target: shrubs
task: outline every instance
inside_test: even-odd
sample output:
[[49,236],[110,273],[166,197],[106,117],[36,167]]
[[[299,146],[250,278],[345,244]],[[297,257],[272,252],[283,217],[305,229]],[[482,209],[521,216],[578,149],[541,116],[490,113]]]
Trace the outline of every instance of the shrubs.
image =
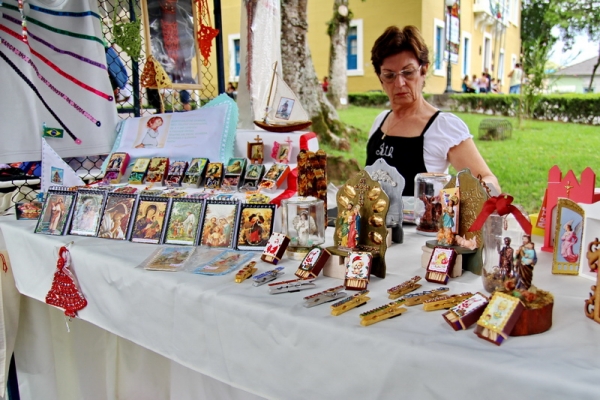
[[[387,95],[382,91],[368,91],[370,92],[356,93],[349,93],[349,103],[355,106],[362,107],[389,107],[389,100]],[[425,99],[431,98],[432,94],[423,94]]]
[[[534,119],[556,121],[591,124],[600,124],[600,94],[568,94],[556,95],[540,95],[531,114]],[[452,109],[456,111],[489,113],[506,116],[516,116],[521,96],[513,94],[456,94],[451,96],[452,102]]]

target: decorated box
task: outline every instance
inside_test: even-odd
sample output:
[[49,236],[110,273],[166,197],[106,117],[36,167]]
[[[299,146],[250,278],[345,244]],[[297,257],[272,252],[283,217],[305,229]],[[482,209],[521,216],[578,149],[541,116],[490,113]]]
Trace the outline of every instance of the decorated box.
[[276,189],[280,187],[285,180],[290,170],[289,166],[286,164],[281,164],[275,163],[271,167],[265,175],[259,185],[263,189]]
[[445,284],[448,282],[450,273],[455,262],[456,256],[456,252],[454,249],[450,248],[436,246],[433,250],[427,268],[425,279],[430,282]]
[[244,186],[248,189],[257,188],[259,183],[263,177],[265,168],[263,164],[249,164],[244,176]]
[[174,187],[178,187],[182,185],[183,178],[188,165],[187,161],[174,161],[169,167],[166,181],[165,182],[167,186]]
[[119,153],[114,153],[110,156],[105,173],[104,180],[112,184],[116,184],[120,183],[120,181],[126,170],[129,162],[129,154],[124,152],[117,152]]
[[221,163],[214,162],[208,164],[207,167],[206,176],[204,186],[207,189],[219,189],[221,186],[221,182],[223,175],[223,164]]
[[151,159],[146,178],[146,183],[156,183],[162,185],[166,175],[169,168],[169,159],[164,157],[155,157]]
[[369,282],[372,263],[372,254],[365,252],[352,252],[347,256],[346,273],[344,284],[347,290],[365,290]]
[[295,274],[297,276],[302,279],[316,278],[319,274],[322,269],[329,258],[330,254],[327,250],[319,247],[313,247],[304,258],[301,263]]
[[480,293],[476,293],[442,315],[445,320],[455,331],[467,329],[479,319],[487,305],[489,300],[486,296]]
[[269,239],[261,257],[261,260],[275,265],[279,262],[284,255],[290,241],[289,237],[281,233],[274,232]]
[[141,185],[144,181],[151,159],[149,158],[138,158],[135,162],[133,166],[128,180],[130,184],[139,184]]
[[209,161],[207,158],[193,158],[190,163],[182,182],[182,186],[192,188],[198,187],[201,183],[206,167],[206,166]]
[[477,326],[474,332],[481,338],[487,340],[499,346],[510,334],[524,309],[523,303],[517,298],[501,292],[496,291],[493,295],[483,313],[477,322]]

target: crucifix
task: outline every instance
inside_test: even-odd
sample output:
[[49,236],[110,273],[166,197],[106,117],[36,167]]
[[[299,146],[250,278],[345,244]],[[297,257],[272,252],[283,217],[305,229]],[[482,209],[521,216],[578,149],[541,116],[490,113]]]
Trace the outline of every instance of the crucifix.
[[358,205],[362,208],[364,204],[364,196],[365,192],[372,188],[370,186],[366,184],[366,180],[363,176],[359,181],[359,183],[353,186],[356,190],[357,189],[359,197]]
[[567,185],[565,185],[567,199],[568,198],[570,197],[570,190],[575,187],[571,185],[570,184],[570,180],[568,180],[567,183]]

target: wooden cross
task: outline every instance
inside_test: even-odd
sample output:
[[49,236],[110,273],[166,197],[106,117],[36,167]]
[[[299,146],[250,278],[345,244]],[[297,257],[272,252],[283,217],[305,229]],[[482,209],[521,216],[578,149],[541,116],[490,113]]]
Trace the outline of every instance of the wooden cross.
[[257,133],[257,137],[254,139],[256,143],[262,143],[262,139]]
[[567,181],[567,185],[565,185],[566,191],[566,195],[568,199],[570,195],[570,190],[575,187],[570,185],[570,181],[571,180]]

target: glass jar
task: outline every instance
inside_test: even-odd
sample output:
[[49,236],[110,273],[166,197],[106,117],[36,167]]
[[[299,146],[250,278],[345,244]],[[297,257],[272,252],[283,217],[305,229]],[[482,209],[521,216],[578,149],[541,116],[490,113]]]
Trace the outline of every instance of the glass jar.
[[414,221],[416,225],[417,233],[429,236],[436,236],[439,229],[439,220],[442,214],[442,205],[440,201],[440,190],[447,185],[451,178],[451,174],[439,173],[420,173],[415,176],[414,193]]
[[[533,250],[535,256],[534,245],[531,241],[530,236],[526,235],[514,216],[510,214],[502,216],[495,211],[487,217],[483,229],[483,238],[484,244],[482,278],[484,289],[490,293],[504,288],[507,281],[512,280],[515,286],[521,286],[526,276],[522,276],[520,271],[521,257],[520,252]],[[516,205],[517,209],[529,220],[528,216],[521,206]],[[529,276],[529,286],[531,283],[531,276]]]
[[325,241],[325,224],[324,201],[312,197],[300,197],[283,200],[281,204],[282,208],[282,232],[290,238],[290,242],[288,246],[288,255],[295,259],[302,259],[304,256],[312,247],[322,245]]

